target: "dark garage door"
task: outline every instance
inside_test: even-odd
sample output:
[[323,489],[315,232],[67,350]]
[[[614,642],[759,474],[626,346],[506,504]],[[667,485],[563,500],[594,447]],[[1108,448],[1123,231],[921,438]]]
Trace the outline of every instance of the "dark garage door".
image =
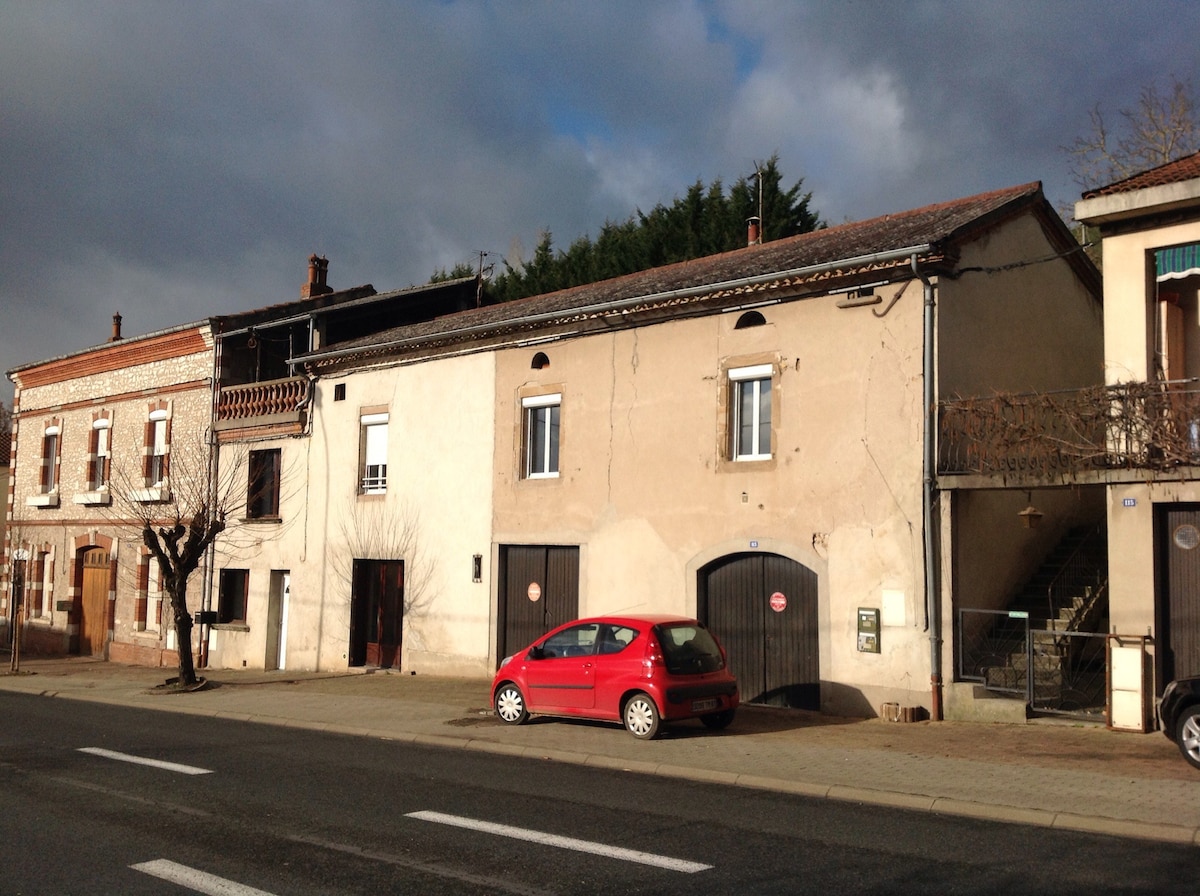
[[[578,617],[579,603],[579,546],[515,545],[502,545],[499,554],[498,636],[497,655],[498,659],[529,644],[550,628]],[[536,584],[537,600],[531,600],[530,593]]]
[[1161,551],[1165,592],[1160,594],[1158,605],[1159,643],[1166,648],[1159,650],[1159,690],[1172,678],[1200,675],[1200,505],[1168,505],[1159,509],[1159,524],[1157,538]]
[[731,667],[738,679],[743,701],[815,710],[820,709],[818,618],[818,577],[812,570],[786,557],[765,553],[745,553],[723,557],[700,570],[698,584],[698,615],[719,638],[729,654]]

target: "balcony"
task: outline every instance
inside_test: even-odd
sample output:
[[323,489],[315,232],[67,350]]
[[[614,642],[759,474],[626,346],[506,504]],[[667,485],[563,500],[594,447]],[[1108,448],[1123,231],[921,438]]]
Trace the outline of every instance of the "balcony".
[[1120,470],[1164,473],[1200,463],[1200,379],[1151,383],[1131,383],[1043,393],[998,393],[992,397],[948,400],[939,404],[939,474],[1076,478],[1092,473]]
[[216,428],[218,432],[227,433],[233,430],[266,428],[280,432],[300,432],[305,421],[305,413],[310,397],[310,385],[308,379],[302,376],[262,382],[221,387],[218,395]]

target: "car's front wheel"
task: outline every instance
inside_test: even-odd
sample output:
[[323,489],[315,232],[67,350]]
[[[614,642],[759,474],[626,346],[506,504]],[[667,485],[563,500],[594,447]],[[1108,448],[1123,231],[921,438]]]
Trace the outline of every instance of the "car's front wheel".
[[658,734],[661,722],[659,713],[656,705],[651,697],[644,693],[637,693],[628,700],[624,708],[623,719],[625,726],[629,732],[639,739],[652,739]]
[[729,726],[733,721],[735,714],[735,709],[726,709],[717,712],[704,715],[700,717],[703,724],[708,728],[712,730],[721,730]]
[[1184,711],[1177,722],[1175,739],[1184,758],[1195,767],[1200,768],[1200,706],[1194,706]]
[[495,701],[495,708],[497,716],[505,723],[515,725],[522,724],[530,717],[521,691],[515,684],[506,683],[496,692]]

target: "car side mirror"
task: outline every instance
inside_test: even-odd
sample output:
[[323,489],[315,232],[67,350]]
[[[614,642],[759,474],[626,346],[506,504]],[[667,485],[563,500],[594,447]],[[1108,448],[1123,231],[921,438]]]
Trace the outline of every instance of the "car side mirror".
[[535,660],[540,660],[544,658],[544,651],[542,646],[536,645],[531,648],[529,652],[529,658]]

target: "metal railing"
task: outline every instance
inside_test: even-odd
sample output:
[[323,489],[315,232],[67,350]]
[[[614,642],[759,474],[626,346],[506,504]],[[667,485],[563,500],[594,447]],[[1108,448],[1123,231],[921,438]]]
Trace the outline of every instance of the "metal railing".
[[1186,464],[1200,464],[1200,381],[1194,380],[1135,383],[1038,393],[998,393],[990,397],[954,399],[939,403],[939,474],[1058,474],[1108,469],[1168,470]]
[[1047,586],[1048,627],[1058,631],[1078,631],[1084,621],[1090,617],[1092,608],[1105,592],[1107,576],[1100,557],[1105,557],[1107,552],[1106,533],[1099,526],[1089,529]]

